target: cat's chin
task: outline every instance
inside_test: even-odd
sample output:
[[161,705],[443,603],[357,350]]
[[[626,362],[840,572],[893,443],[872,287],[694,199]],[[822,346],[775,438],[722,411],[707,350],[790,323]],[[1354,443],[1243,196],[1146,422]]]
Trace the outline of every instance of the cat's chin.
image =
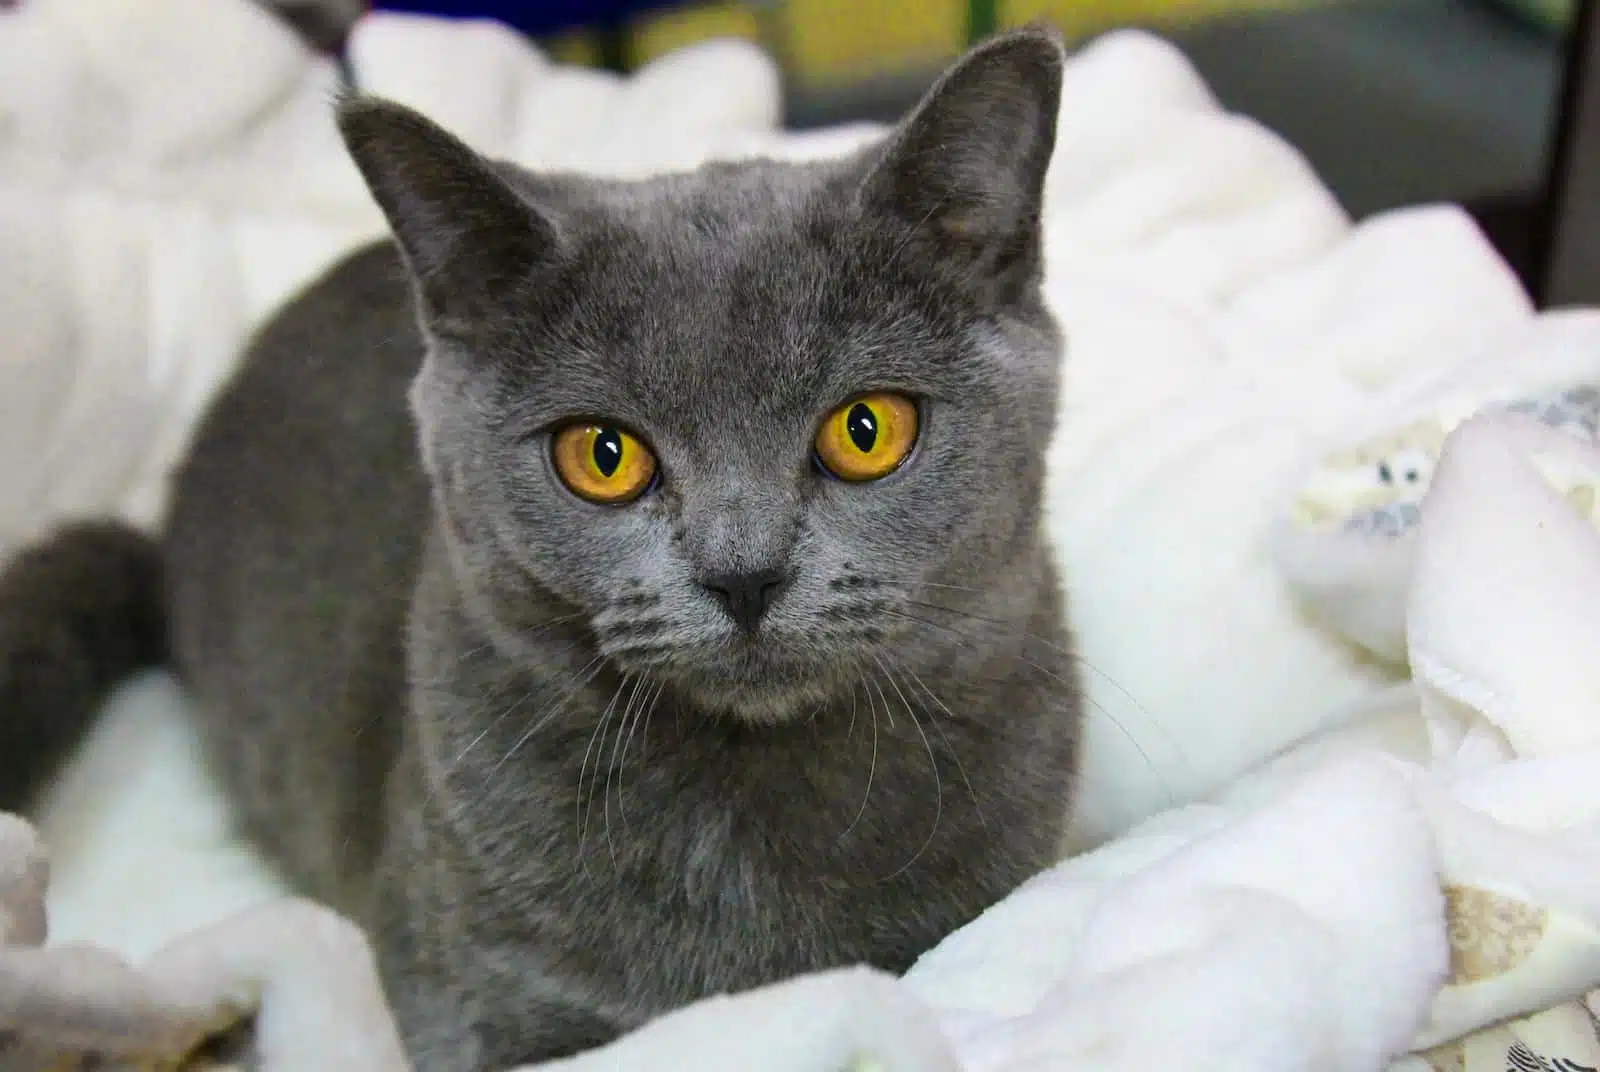
[[610,652],[604,636],[599,647],[617,673],[626,678],[660,681],[681,702],[704,715],[751,725],[772,726],[809,718],[849,688],[847,659],[819,659],[812,653],[789,650],[779,642],[757,642],[733,635],[720,644],[714,641],[662,655],[654,651],[647,661],[634,661],[627,650]]
[[808,718],[829,701],[837,691],[836,685],[820,671],[814,676],[787,675],[784,681],[765,680],[759,675],[744,676],[736,672],[717,672],[708,670],[691,676],[679,683],[687,697],[699,708],[709,714],[752,725],[774,726]]

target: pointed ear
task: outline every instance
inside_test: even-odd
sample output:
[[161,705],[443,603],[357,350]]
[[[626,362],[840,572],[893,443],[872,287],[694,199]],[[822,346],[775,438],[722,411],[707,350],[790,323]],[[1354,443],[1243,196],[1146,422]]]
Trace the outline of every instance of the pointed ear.
[[1012,296],[1035,276],[1040,262],[1039,226],[1045,177],[1054,150],[1065,50],[1055,30],[1039,25],[995,36],[964,55],[935,85],[889,139],[869,175],[864,192],[868,211],[894,218],[931,246],[929,252],[954,268],[962,278]]
[[467,332],[496,302],[556,254],[556,232],[550,220],[515,192],[486,159],[419,113],[388,101],[352,96],[339,103],[336,120],[346,147],[387,219],[415,282],[424,318],[437,331]]

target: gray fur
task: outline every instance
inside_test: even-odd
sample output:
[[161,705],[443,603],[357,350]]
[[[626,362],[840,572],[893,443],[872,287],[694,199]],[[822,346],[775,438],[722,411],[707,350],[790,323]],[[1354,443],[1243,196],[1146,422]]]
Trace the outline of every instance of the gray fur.
[[89,521],[64,525],[43,542],[22,549],[0,568],[0,810],[18,812],[31,809],[48,780],[75,745],[110,688],[135,670],[159,664],[166,657],[166,628],[161,606],[162,564],[160,547],[149,537],[120,524]]
[[[1059,338],[1040,297],[1039,199],[1053,141],[1062,53],[1055,37],[1037,29],[995,39],[960,64],[886,145],[825,164],[738,163],[633,184],[536,175],[482,160],[429,122],[394,105],[354,99],[339,111],[345,137],[399,242],[352,255],[267,326],[203,425],[178,480],[167,542],[175,657],[203,709],[208,745],[249,830],[303,887],[368,922],[407,1042],[424,1070],[485,1070],[585,1049],[689,1000],[820,967],[865,961],[896,971],[1052,860],[1071,783],[1081,712],[1061,593],[1039,520],[1044,451],[1055,421]],[[811,441],[822,416],[853,394],[895,389],[920,399],[924,430],[912,461],[876,485],[841,484],[813,467]],[[627,507],[592,506],[565,491],[548,461],[550,429],[575,416],[608,417],[639,432],[660,457],[660,486]],[[719,576],[767,572],[785,583],[753,637],[705,586]]]

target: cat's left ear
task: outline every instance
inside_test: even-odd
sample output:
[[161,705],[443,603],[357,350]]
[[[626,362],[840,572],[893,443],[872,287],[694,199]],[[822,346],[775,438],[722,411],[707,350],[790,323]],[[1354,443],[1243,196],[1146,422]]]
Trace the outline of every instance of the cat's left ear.
[[983,283],[1005,295],[1035,279],[1041,257],[1039,235],[1046,175],[1054,149],[1065,54],[1058,32],[1041,24],[993,37],[967,53],[937,83],[893,133],[870,170],[863,192],[868,210],[910,228],[963,278]]
[[520,196],[487,159],[417,112],[392,102],[356,96],[340,102],[336,120],[347,148],[389,224],[415,281],[424,319],[438,332],[469,333],[556,256],[558,242],[554,224],[543,212]]

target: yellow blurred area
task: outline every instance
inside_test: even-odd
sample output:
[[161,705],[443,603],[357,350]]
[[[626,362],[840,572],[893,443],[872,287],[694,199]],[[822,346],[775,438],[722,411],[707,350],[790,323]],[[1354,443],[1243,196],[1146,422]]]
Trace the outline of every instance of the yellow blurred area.
[[791,72],[803,80],[819,81],[927,67],[942,62],[961,49],[966,39],[967,5],[963,2],[938,2],[934,0],[786,0],[780,10],[785,20]]
[[[986,21],[1003,28],[1043,17],[1062,28],[1070,38],[1080,38],[1121,25],[1160,26],[1227,12],[1293,6],[1310,0],[996,0],[992,3],[973,3],[968,0],[781,0],[771,3],[716,2],[692,4],[638,18],[628,27],[625,41],[628,64],[637,65],[687,44],[718,37],[739,37],[759,42],[781,53],[791,76],[808,83],[828,83],[941,65],[966,47],[972,27],[982,31]],[[568,62],[593,63],[599,58],[594,42],[583,35],[569,35],[551,44],[556,57]]]
[[761,36],[761,24],[753,5],[734,3],[710,3],[692,5],[663,12],[640,20],[634,29],[630,43],[631,57],[635,62],[644,62],[688,44],[716,37],[738,37],[758,41]]
[[1157,27],[1226,13],[1306,6],[1307,0],[1013,0],[1002,5],[1003,25],[1016,25],[1038,18],[1048,19],[1074,39],[1123,25],[1135,25]]

